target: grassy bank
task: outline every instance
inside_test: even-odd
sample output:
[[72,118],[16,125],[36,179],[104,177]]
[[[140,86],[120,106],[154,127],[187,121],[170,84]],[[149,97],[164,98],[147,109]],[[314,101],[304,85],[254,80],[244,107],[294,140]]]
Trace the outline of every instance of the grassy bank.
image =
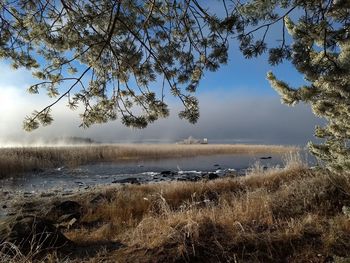
[[275,146],[265,145],[163,145],[131,145],[100,145],[78,146],[56,147],[34,147],[12,148],[0,148],[0,178],[11,176],[25,172],[36,171],[45,168],[68,166],[72,167],[84,164],[100,162],[115,162],[129,160],[137,160],[167,158],[196,156],[201,155],[226,154],[249,154],[260,153],[262,154],[285,153],[298,150],[296,147]]
[[[101,189],[100,191],[78,196],[74,199],[84,205],[84,213],[80,222],[64,232],[67,237],[75,242],[83,252],[99,246],[98,253],[91,254],[74,250],[70,255],[51,254],[45,257],[46,262],[86,262],[349,262],[344,260],[350,257],[350,216],[347,209],[350,205],[350,179],[322,171],[310,170],[299,162],[290,163],[284,170],[253,171],[245,177],[220,179],[211,181],[162,183],[137,186],[133,185]],[[116,243],[124,244],[116,249],[111,245]],[[91,202],[97,198],[98,202]]]

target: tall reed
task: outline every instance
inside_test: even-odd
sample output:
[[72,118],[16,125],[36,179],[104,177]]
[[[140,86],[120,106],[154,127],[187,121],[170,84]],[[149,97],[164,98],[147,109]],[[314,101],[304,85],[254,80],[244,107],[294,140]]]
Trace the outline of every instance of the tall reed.
[[26,172],[35,171],[45,168],[68,166],[72,167],[84,164],[103,162],[118,162],[130,160],[135,160],[152,159],[186,157],[202,155],[225,154],[250,154],[259,153],[263,154],[282,153],[298,150],[296,147],[275,146],[263,145],[169,145],[134,145],[130,144],[128,145],[92,145],[84,146],[40,147],[4,148],[0,148],[0,178],[7,177]]

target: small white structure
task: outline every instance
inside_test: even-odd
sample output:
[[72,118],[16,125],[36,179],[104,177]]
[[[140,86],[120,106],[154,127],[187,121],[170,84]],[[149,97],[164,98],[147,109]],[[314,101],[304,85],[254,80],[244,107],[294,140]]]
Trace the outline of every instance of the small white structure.
[[184,144],[199,144],[200,142],[200,141],[191,136],[190,136],[182,142],[184,142]]
[[180,144],[208,144],[208,140],[209,139],[205,138],[202,140],[195,139],[194,137],[190,136],[188,138],[183,140],[177,143]]

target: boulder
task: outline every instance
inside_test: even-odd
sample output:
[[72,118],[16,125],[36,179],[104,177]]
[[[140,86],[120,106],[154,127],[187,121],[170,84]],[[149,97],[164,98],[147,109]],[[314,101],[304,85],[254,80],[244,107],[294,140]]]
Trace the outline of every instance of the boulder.
[[184,178],[178,178],[175,180],[180,181],[188,181],[188,179],[183,177]]
[[167,171],[163,171],[159,174],[162,175],[164,177],[169,176],[173,176],[177,174],[175,172],[166,170]]
[[264,160],[268,159],[272,159],[272,157],[270,156],[266,156],[268,157],[260,157],[260,159]]
[[11,253],[11,245],[15,245],[21,252],[25,254],[38,252],[47,249],[53,249],[63,247],[74,243],[68,239],[53,225],[51,221],[35,216],[14,216],[0,222],[0,250]]
[[191,181],[193,182],[198,181],[202,178],[197,175],[191,174],[186,174],[180,178],[176,179],[179,181]]
[[207,177],[209,180],[213,180],[219,178],[219,176],[215,173],[209,173],[207,176]]
[[75,217],[78,221],[80,219],[82,211],[82,206],[78,203],[74,201],[67,200],[56,204],[52,206],[50,210],[46,213],[45,218],[46,218],[55,222],[56,223],[60,223],[64,222],[65,219],[70,220]]
[[119,179],[115,180],[111,183],[121,183],[125,184],[126,183],[135,184],[139,184],[139,182],[138,178],[134,178],[130,177],[131,178]]

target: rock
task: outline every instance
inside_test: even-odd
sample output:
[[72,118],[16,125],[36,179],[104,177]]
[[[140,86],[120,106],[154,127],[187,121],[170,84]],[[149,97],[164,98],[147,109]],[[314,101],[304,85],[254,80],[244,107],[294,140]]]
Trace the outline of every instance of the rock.
[[62,214],[66,214],[73,213],[80,211],[82,207],[80,204],[75,201],[74,201],[66,200],[68,201],[64,201],[58,204],[54,207],[55,210],[61,212]]
[[180,181],[188,181],[188,179],[186,178],[178,178],[175,180]]
[[5,205],[2,206],[3,209],[6,209],[7,207],[6,203]]
[[129,177],[131,178],[119,179],[112,181],[112,183],[126,183],[135,184],[139,184],[139,182],[138,178],[133,178]]
[[259,158],[263,160],[268,159],[272,159],[272,157],[270,156],[266,156],[268,157],[261,157]]
[[17,246],[23,254],[27,254],[30,252],[36,252],[42,250],[62,247],[74,243],[68,239],[48,220],[34,216],[15,216],[9,218],[4,221],[0,222],[0,250],[7,251],[10,253],[14,250],[9,248],[11,248],[9,244],[13,244]]
[[74,217],[78,220],[80,219],[82,210],[82,206],[78,203],[77,202],[68,200],[69,201],[64,201],[53,206],[46,215],[45,218],[49,219],[55,222],[60,223],[64,216],[70,216],[74,215]]
[[194,177],[188,177],[187,180],[193,182],[199,181],[200,178],[196,176],[192,176]]
[[219,178],[219,176],[217,174],[213,173],[209,173],[207,176],[207,177],[209,180],[213,180]]
[[167,171],[163,171],[159,174],[162,175],[164,177],[169,176],[173,176],[177,174],[175,172],[166,170]]
[[183,176],[182,177],[177,179],[179,181],[190,181],[194,182],[199,180],[202,178],[197,175],[191,174],[187,174]]

